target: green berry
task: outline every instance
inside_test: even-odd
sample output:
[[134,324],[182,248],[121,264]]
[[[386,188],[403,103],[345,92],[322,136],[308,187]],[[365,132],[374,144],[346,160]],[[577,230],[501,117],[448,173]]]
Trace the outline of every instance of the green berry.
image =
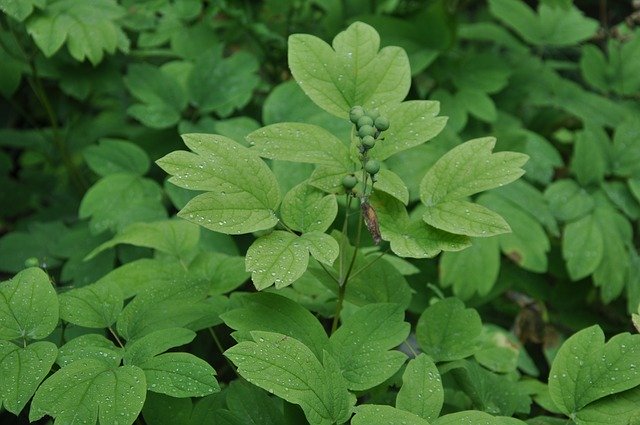
[[374,175],[378,173],[380,169],[380,164],[378,161],[374,160],[368,160],[365,165],[364,167],[365,171],[371,175]]
[[357,178],[353,175],[347,175],[343,177],[342,182],[343,187],[347,190],[351,190],[352,189],[356,186],[357,182]]
[[356,124],[361,117],[364,116],[364,109],[360,106],[355,106],[350,109],[349,115],[350,121],[354,124]]
[[366,136],[372,136],[372,137],[376,134],[377,130],[372,126],[370,125],[366,125],[358,128],[358,134],[360,138],[364,138]]
[[373,126],[374,122],[369,116],[363,115],[357,122],[357,127],[360,128],[366,125]]
[[39,259],[35,257],[31,257],[27,259],[26,259],[24,263],[25,267],[29,268],[30,267],[39,267],[40,265]]
[[375,141],[374,137],[368,135],[362,138],[362,147],[363,145],[366,149],[370,149],[373,148],[375,145]]
[[380,131],[384,131],[388,129],[389,127],[389,120],[385,117],[381,116],[375,119],[375,127]]
[[369,116],[375,123],[375,121],[380,115],[380,113],[378,109],[377,108],[370,111],[366,111],[365,115]]

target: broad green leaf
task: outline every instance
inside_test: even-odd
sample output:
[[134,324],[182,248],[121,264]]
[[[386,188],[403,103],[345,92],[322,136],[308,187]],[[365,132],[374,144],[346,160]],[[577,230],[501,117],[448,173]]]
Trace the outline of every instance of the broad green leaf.
[[20,22],[21,22],[31,15],[35,7],[40,8],[44,8],[46,4],[46,0],[0,0],[0,10]]
[[477,362],[489,370],[500,373],[508,373],[516,371],[521,354],[522,347],[516,338],[499,327],[490,325],[485,325],[481,336],[482,346],[480,350],[475,353],[474,357]]
[[386,169],[381,169],[376,175],[375,190],[384,192],[399,200],[406,206],[409,202],[409,192],[407,187],[399,176],[391,171]]
[[244,341],[227,350],[225,354],[238,368],[238,373],[250,382],[266,390],[287,401],[301,406],[310,424],[315,425],[330,425],[347,421],[350,416],[355,399],[347,390],[346,382],[342,376],[337,364],[328,353],[324,352],[322,364],[310,349],[295,339],[276,333],[253,331],[252,335],[255,342]]
[[622,294],[627,280],[627,275],[634,272],[630,267],[630,258],[627,247],[633,245],[632,238],[632,229],[628,220],[614,209],[606,207],[597,207],[594,213],[595,221],[600,228],[602,233],[603,251],[602,260],[593,274],[594,285],[601,287],[601,295],[604,302],[609,303]]
[[150,223],[139,222],[131,224],[123,229],[112,239],[102,244],[89,253],[86,258],[90,259],[99,253],[105,250],[120,244],[128,244],[150,248],[175,256],[177,258],[183,258],[197,245],[200,235],[200,230],[196,225],[182,220],[166,220]]
[[220,391],[220,388],[215,377],[215,370],[205,361],[189,353],[166,353],[150,358],[138,366],[145,372],[147,387],[150,391],[162,393],[175,397],[199,397]]
[[386,47],[379,51],[380,41],[379,35],[372,27],[361,22],[355,22],[335,37],[331,46],[315,36],[304,34],[295,34],[289,37],[288,48],[288,63],[294,77],[305,93],[319,106],[334,115],[346,118],[347,113],[352,106],[360,105],[366,108],[381,108],[401,102],[407,94],[411,83],[411,76],[408,58],[404,50],[397,47]]
[[280,202],[280,196],[277,181],[267,165],[254,153],[230,139],[218,135],[188,134],[183,136],[184,143],[195,153],[175,151],[156,161],[159,166],[172,176],[168,181],[187,189],[208,191],[193,198],[178,214],[181,217],[214,231],[230,234],[248,233],[273,227],[278,222],[275,212]]
[[51,376],[38,388],[32,402],[28,418],[32,422],[46,415],[53,417],[59,423],[82,423],[95,424],[99,419],[99,423],[112,424],[118,423],[132,424],[139,414],[143,406],[147,390],[144,372],[136,366],[113,367],[95,359],[84,359],[75,362],[59,370]]
[[246,257],[246,270],[252,272],[252,279],[256,288],[260,290],[275,284],[276,288],[288,286],[300,277],[308,267],[309,253],[307,245],[303,239],[292,233],[277,230],[259,238],[249,247]]
[[429,224],[447,231],[472,236],[486,236],[508,232],[510,228],[502,218],[483,207],[461,200],[469,196],[482,191],[507,184],[521,176],[524,172],[520,167],[528,160],[528,155],[511,152],[491,153],[495,143],[495,138],[482,138],[463,143],[442,156],[423,178],[420,185],[420,196],[427,209],[423,219]]
[[53,343],[46,341],[36,342],[22,348],[8,341],[0,341],[0,401],[4,408],[15,415],[19,415],[42,381],[46,377],[55,361],[58,351],[57,347]]
[[251,150],[263,157],[272,159],[317,164],[333,167],[352,168],[353,166],[349,157],[349,152],[344,143],[328,131],[316,125],[301,123],[278,123],[264,127],[249,134],[246,138],[252,146]]
[[176,78],[165,69],[146,64],[131,64],[124,81],[132,95],[141,102],[134,104],[127,109],[128,114],[150,128],[161,129],[174,126],[180,120],[181,112],[187,105],[187,97],[184,89]]
[[83,152],[83,156],[89,167],[96,173],[101,176],[105,176],[122,172],[134,174],[142,176],[147,173],[150,164],[148,155],[142,148],[135,144],[127,141],[114,139],[102,139],[98,145],[93,145],[86,148]]
[[256,73],[259,67],[256,57],[245,50],[240,50],[226,58],[222,58],[221,50],[217,48],[203,52],[195,61],[187,79],[187,86],[190,99],[196,108],[202,113],[216,112],[220,117],[227,117],[236,109],[243,108],[250,100],[254,91],[260,81]]
[[109,366],[116,367],[120,365],[122,357],[122,348],[115,346],[113,342],[102,335],[93,333],[91,334],[85,334],[72,339],[61,347],[56,361],[61,367],[65,367],[76,361],[91,359],[98,360],[105,363]]
[[549,377],[549,390],[553,400],[563,413],[572,416],[590,403],[606,396],[633,388],[640,385],[640,335],[633,335],[626,333],[615,335],[605,345],[605,338],[602,330],[597,324],[575,334],[566,340],[558,352],[553,362]]
[[69,52],[74,59],[81,61],[88,59],[94,66],[101,62],[105,52],[112,54],[117,50],[128,52],[129,42],[126,35],[116,21],[125,15],[125,9],[112,0],[95,0],[90,3],[80,2],[73,0],[55,0],[47,3],[46,8],[33,14],[26,23],[27,30],[46,57],[50,57],[58,51],[66,41]]
[[56,267],[60,265],[59,255],[57,243],[69,230],[59,221],[45,223],[31,222],[28,227],[28,231],[13,231],[3,235],[0,239],[0,270],[14,274],[24,270],[26,260],[34,257],[39,260],[39,264],[45,267]]
[[284,197],[281,206],[281,219],[287,226],[293,230],[305,233],[314,231],[323,232],[329,228],[335,219],[338,211],[338,205],[335,195],[330,194],[326,194],[311,186],[306,181],[292,188]]
[[496,121],[497,115],[496,107],[490,96],[480,90],[474,89],[462,89],[456,95],[456,101],[460,103],[468,112],[470,114],[482,121],[491,123]]
[[123,173],[109,175],[101,179],[87,191],[80,205],[79,214],[80,219],[90,218],[90,229],[95,234],[99,234],[107,230],[117,232],[132,223],[139,222],[160,220],[166,218],[166,212],[161,202],[162,198],[162,188],[153,180],[142,178],[136,175]]
[[414,413],[420,417],[430,421],[434,420],[438,417],[444,401],[444,391],[439,372],[437,368],[429,356],[423,353],[414,359],[410,360],[406,368],[402,378],[403,383],[398,393],[396,400],[396,407],[403,410]]
[[10,280],[0,283],[0,338],[8,340],[19,339],[42,339],[51,334],[57,325],[59,317],[59,307],[58,298],[48,276],[42,269],[33,267],[23,270]]
[[[8,99],[17,91],[21,83],[24,66],[23,62],[12,56],[4,50],[0,50],[0,95]],[[0,9],[2,6],[0,0]]]
[[[638,141],[640,138],[640,124],[635,120],[628,120],[616,127],[613,140],[612,155],[612,168],[614,173],[619,176],[628,177],[636,177],[640,176],[640,145]],[[640,40],[640,36],[636,36],[636,40]],[[640,47],[640,42],[636,42]]]
[[436,362],[457,360],[472,356],[479,348],[479,340],[482,330],[482,324],[479,314],[473,309],[465,309],[464,305],[458,298],[449,298],[438,302],[425,310],[420,317],[416,326],[416,336],[422,350]]
[[317,166],[311,175],[309,180],[309,184],[327,193],[342,194],[345,192],[342,183],[344,176],[353,172],[353,167],[341,167]]
[[105,328],[110,326],[115,322],[123,307],[123,298],[122,293],[118,287],[95,283],[84,287],[71,290],[63,293],[59,297],[60,309],[60,318],[68,322],[81,326],[89,328]]
[[370,304],[364,306],[348,317],[331,337],[330,342],[331,351],[340,365],[340,368],[350,390],[359,391],[370,389],[390,378],[404,363],[407,357],[403,352],[391,350],[402,343],[408,335],[410,330],[409,324],[404,322],[404,310],[398,304]]
[[587,125],[584,130],[577,132],[574,144],[573,155],[571,163],[571,169],[575,173],[577,181],[581,186],[585,187],[591,184],[597,185],[603,182],[605,174],[608,170],[608,165],[610,147],[610,143],[607,135],[604,129]]
[[567,270],[572,280],[579,280],[593,273],[598,267],[603,258],[604,250],[603,232],[592,213],[578,220],[568,224],[565,228],[562,241],[562,251],[563,257],[566,261]]
[[512,416],[516,413],[529,413],[531,400],[526,391],[514,378],[508,375],[496,374],[485,369],[474,361],[460,360],[445,365],[440,368],[441,373],[447,378],[452,379],[471,401],[474,408],[493,414]]
[[320,323],[309,311],[290,299],[274,293],[263,292],[250,294],[237,293],[232,296],[232,301],[237,307],[221,315],[222,319],[228,327],[236,331],[231,335],[239,342],[252,340],[250,332],[256,330],[276,333],[286,335],[299,341],[311,350],[318,359],[322,359],[322,352],[327,346],[329,340],[324,329]]
[[428,421],[413,413],[386,405],[362,404],[355,408],[356,414],[353,418],[351,424],[354,425],[367,425],[377,423],[383,423],[389,425],[429,425]]
[[[479,411],[462,411],[459,412],[448,414],[441,417],[434,421],[432,425],[457,425],[466,423],[470,424],[495,425],[525,425],[523,421],[513,418],[492,416],[487,413]],[[563,424],[566,425],[566,420],[563,419]]]
[[240,418],[242,424],[253,425],[279,425],[285,423],[285,418],[279,407],[280,400],[270,396],[267,392],[243,380],[239,379],[231,382],[225,393],[227,406],[232,413]]
[[302,235],[301,238],[306,244],[310,254],[318,261],[330,266],[333,265],[339,254],[339,246],[335,239],[325,233],[314,231]]
[[604,182],[601,186],[607,197],[612,203],[628,217],[633,220],[640,218],[640,203],[634,196],[630,189],[633,179],[629,179],[626,183],[621,181],[610,181]]
[[421,101],[415,100],[403,102],[386,113],[390,123],[389,129],[382,133],[382,137],[370,152],[370,156],[381,161],[386,159],[398,153],[422,144],[428,141],[440,133],[447,122],[447,118],[437,116],[440,110],[439,102],[432,101]]
[[574,180],[562,179],[554,182],[546,188],[544,195],[554,216],[562,221],[572,221],[583,217],[587,214],[594,208],[595,204],[593,199],[588,192],[579,186]]
[[419,218],[410,218],[404,206],[397,200],[385,194],[375,193],[370,200],[379,220],[380,230],[382,239],[390,242],[392,251],[400,257],[425,258],[435,257],[440,251],[455,251],[464,249],[470,245],[469,238],[465,236],[452,234],[436,228],[429,225]]
[[[457,94],[460,100],[460,93],[465,92],[474,91],[487,94],[492,94],[500,91],[507,85],[511,71],[508,65],[502,61],[496,61],[494,55],[489,53],[476,53],[474,54],[465,54],[457,65],[451,77],[454,84],[459,90]],[[475,26],[491,25],[487,23],[476,23],[470,25]],[[468,72],[469,68],[473,68],[474,72]],[[493,42],[498,41],[494,39]]]
[[523,208],[493,193],[482,194],[477,201],[503,216],[513,232],[497,236],[501,249],[504,254],[521,267],[527,270],[540,273],[547,272],[547,254],[551,247],[548,236],[543,228],[533,216]]
[[640,411],[638,411],[638,405],[640,402],[640,386],[617,394],[611,395],[589,404],[577,412],[574,419],[577,424],[591,425],[602,424],[633,424],[640,423]]
[[498,238],[480,238],[474,240],[470,247],[458,252],[446,252],[442,255],[439,266],[440,282],[443,287],[452,287],[454,294],[464,300],[468,300],[476,293],[481,296],[487,295],[495,285],[500,271],[500,251]]
[[559,231],[556,219],[552,213],[551,209],[541,192],[532,185],[521,179],[510,184],[494,190],[490,193],[496,194],[508,201],[514,206],[523,210],[546,228],[549,233],[555,236],[559,236]]
[[195,258],[189,266],[190,273],[208,280],[212,283],[211,284],[209,293],[213,295],[227,293],[237,288],[247,281],[250,275],[245,269],[245,258],[241,256],[229,255],[218,252],[202,252]]
[[143,363],[151,358],[168,350],[168,349],[185,345],[192,341],[196,335],[193,331],[183,328],[167,328],[152,332],[132,342],[126,344],[123,356],[124,363],[139,366]]

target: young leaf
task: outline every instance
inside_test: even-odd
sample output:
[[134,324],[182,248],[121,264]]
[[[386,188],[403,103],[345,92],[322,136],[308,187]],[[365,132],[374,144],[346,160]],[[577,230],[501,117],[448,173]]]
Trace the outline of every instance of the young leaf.
[[196,225],[182,220],[165,220],[152,223],[137,222],[130,225],[123,229],[112,239],[102,244],[96,248],[86,256],[87,260],[92,258],[101,252],[122,243],[151,248],[174,256],[179,259],[182,258],[197,245],[200,235],[200,230]]
[[430,421],[434,420],[438,417],[444,401],[444,392],[439,372],[432,360],[426,354],[422,353],[417,357],[409,361],[402,378],[403,383],[398,393],[396,400],[396,407],[403,410],[414,413],[420,417]]
[[95,424],[96,422],[113,424],[117,423],[132,424],[139,414],[143,406],[147,390],[144,372],[136,366],[113,367],[95,359],[84,359],[75,362],[59,370],[51,376],[38,388],[32,402],[28,418],[32,422],[46,415],[52,416],[59,423],[80,423]]
[[383,382],[389,378],[405,363],[406,356],[403,352],[391,350],[402,343],[408,335],[410,330],[409,324],[404,322],[404,313],[402,307],[396,304],[369,304],[359,309],[345,321],[331,337],[330,342],[331,351],[340,365],[340,368],[350,390],[361,391],[369,389]]
[[322,353],[329,341],[325,331],[321,324],[309,311],[290,299],[274,293],[262,292],[261,293],[245,294],[239,293],[232,295],[232,303],[240,305],[238,307],[222,314],[221,317],[225,324],[236,331],[232,335],[238,342],[252,340],[250,332],[255,330],[272,332],[286,335],[299,341],[313,351],[317,358],[321,359]]
[[47,275],[42,269],[34,267],[23,270],[10,280],[0,283],[0,339],[12,340],[17,339],[42,339],[49,335],[57,326],[59,318],[59,304],[57,295]]
[[149,158],[146,152],[136,144],[126,141],[114,139],[101,139],[99,144],[87,147],[83,152],[83,156],[89,167],[97,174],[104,177],[111,174],[122,173],[129,173],[143,176],[149,169]]
[[255,154],[231,139],[218,135],[188,134],[183,136],[184,143],[195,153],[175,151],[156,161],[159,166],[172,176],[169,181],[180,187],[193,190],[203,190],[207,192],[194,197],[178,214],[179,216],[214,231],[230,234],[248,233],[273,227],[278,220],[274,213],[280,202],[280,196],[277,181],[268,166]]
[[305,93],[319,106],[331,114],[346,118],[349,110],[353,106],[358,105],[368,108],[382,108],[402,101],[407,94],[411,83],[410,68],[408,58],[404,50],[398,47],[386,47],[379,51],[380,39],[378,33],[371,27],[361,22],[355,22],[335,37],[331,46],[317,37],[306,34],[295,34],[289,37],[288,50],[288,61],[292,74]]
[[390,242],[392,251],[400,257],[425,258],[435,257],[440,251],[455,251],[464,249],[470,245],[469,238],[465,236],[452,234],[430,226],[420,219],[410,218],[402,203],[388,195],[377,192],[370,199],[378,217],[382,239]]
[[166,353],[150,358],[138,366],[145,372],[147,387],[150,391],[162,393],[175,397],[199,397],[220,391],[220,388],[215,378],[215,370],[205,361],[189,353]]
[[251,150],[263,157],[272,159],[315,164],[348,169],[354,167],[349,157],[349,151],[343,142],[331,133],[319,126],[302,123],[278,123],[264,127],[249,134],[246,138],[252,146]]
[[193,340],[196,335],[193,331],[183,328],[167,328],[152,332],[138,339],[126,344],[123,356],[124,363],[139,366],[147,360],[172,348],[187,344]]
[[286,225],[293,230],[305,233],[308,232],[323,232],[327,230],[334,221],[338,211],[338,205],[335,195],[331,194],[326,194],[311,186],[305,181],[292,189],[284,196],[281,207],[281,218]]
[[121,292],[118,287],[101,284],[92,284],[87,286],[62,293],[59,297],[61,319],[77,325],[89,328],[105,328],[110,326],[115,322],[123,307],[123,297]]
[[428,206],[423,218],[430,225],[452,233],[484,237],[507,232],[511,229],[499,215],[477,204],[461,200],[479,192],[506,184],[520,177],[524,172],[520,167],[528,160],[528,155],[511,152],[491,153],[495,143],[495,138],[482,138],[472,140],[456,147],[440,158],[424,177],[420,185],[420,195],[422,202]]
[[36,342],[22,348],[8,341],[0,341],[0,401],[5,409],[18,416],[45,377],[46,377],[55,361],[59,350],[53,343],[46,341]]
[[479,348],[479,338],[483,329],[480,317],[475,309],[465,309],[464,305],[458,298],[449,298],[438,302],[425,310],[419,318],[416,328],[416,336],[422,350],[436,362],[457,360],[472,356]]
[[244,341],[227,350],[225,354],[238,368],[238,373],[250,382],[290,402],[301,406],[310,424],[315,425],[330,425],[347,421],[351,414],[351,409],[356,399],[349,394],[344,379],[335,361],[325,351],[322,364],[310,349],[300,342],[285,335],[275,333],[255,331],[251,333],[255,342]]
[[602,230],[595,219],[594,215],[590,214],[577,221],[571,223],[567,225],[564,231],[562,241],[562,251],[563,257],[566,261],[567,269],[572,280],[579,280],[589,275],[595,271],[602,260],[604,252],[604,246]]
[[57,52],[66,40],[69,52],[74,59],[82,62],[86,57],[94,66],[102,61],[104,52],[112,54],[118,49],[124,52],[128,52],[129,42],[126,35],[115,21],[125,15],[125,9],[112,0],[95,0],[92,4],[70,0],[55,0],[48,3],[45,9],[34,14],[27,22],[27,30],[46,57],[50,57]]
[[351,424],[354,425],[367,425],[377,423],[383,423],[389,425],[429,425],[428,421],[413,413],[395,408],[391,406],[385,405],[364,404],[360,405],[355,408],[356,414],[353,418]]
[[605,338],[602,330],[597,324],[575,334],[565,341],[556,355],[551,368],[549,379],[549,390],[553,400],[563,413],[571,416],[590,403],[606,396],[624,391],[640,385],[640,335],[633,335],[626,333],[615,335],[605,345]]
[[98,360],[113,368],[119,366],[122,359],[122,348],[115,346],[113,342],[109,340],[102,335],[96,334],[85,334],[72,339],[61,347],[58,355],[57,362],[61,367],[65,367],[76,361],[88,359]]

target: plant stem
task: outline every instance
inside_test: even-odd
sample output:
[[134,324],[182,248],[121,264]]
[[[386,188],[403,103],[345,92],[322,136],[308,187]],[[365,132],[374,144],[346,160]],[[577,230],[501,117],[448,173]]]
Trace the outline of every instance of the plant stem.
[[209,327],[207,328],[214,342],[220,353],[224,358],[227,363],[237,376],[238,376],[236,369],[232,362],[226,357],[223,354],[225,350],[222,345],[213,328]]
[[122,342],[115,331],[114,331],[112,327],[108,327],[108,329],[111,334],[114,338],[119,346],[122,348],[124,348],[124,346]]

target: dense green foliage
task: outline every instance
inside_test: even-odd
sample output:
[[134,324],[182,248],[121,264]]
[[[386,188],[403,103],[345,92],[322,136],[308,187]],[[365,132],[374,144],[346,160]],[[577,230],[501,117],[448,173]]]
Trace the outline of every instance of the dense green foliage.
[[1,423],[202,424],[433,424],[627,425],[640,423],[640,119],[640,12],[624,2],[573,2],[569,0],[459,2],[394,0],[378,1],[265,0],[260,2],[181,0],[0,0],[0,140],[0,419]]

